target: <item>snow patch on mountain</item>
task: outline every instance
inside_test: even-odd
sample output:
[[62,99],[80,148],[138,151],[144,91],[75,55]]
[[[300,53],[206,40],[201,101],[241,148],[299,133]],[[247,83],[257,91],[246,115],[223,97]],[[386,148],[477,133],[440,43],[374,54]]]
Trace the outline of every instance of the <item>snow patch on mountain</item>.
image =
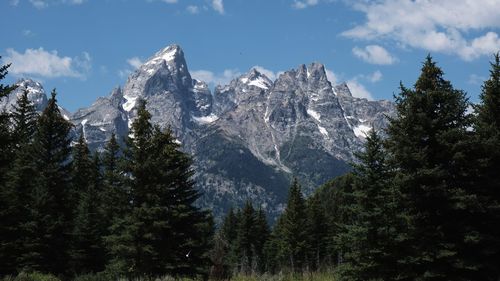
[[209,124],[214,122],[218,120],[220,118],[213,113],[207,116],[197,117],[193,116],[192,119],[199,124]]
[[366,125],[361,124],[353,128],[353,131],[355,135],[359,138],[366,138],[366,136],[372,128],[371,127]]
[[321,123],[321,119],[320,121],[321,116],[320,113],[317,112],[311,109],[307,109],[306,111],[308,115],[312,117],[316,120]]
[[269,89],[269,85],[270,86],[267,81],[263,78],[261,77],[259,77],[255,79],[250,81],[248,84],[249,85],[258,87],[264,89]]
[[126,101],[122,106],[122,107],[125,111],[130,112],[132,110],[136,103],[137,99],[137,97],[124,96],[124,97]]

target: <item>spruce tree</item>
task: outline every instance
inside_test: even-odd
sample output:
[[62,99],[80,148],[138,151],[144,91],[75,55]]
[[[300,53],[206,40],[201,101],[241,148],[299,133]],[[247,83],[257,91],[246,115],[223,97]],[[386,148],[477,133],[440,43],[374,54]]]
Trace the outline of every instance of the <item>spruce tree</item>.
[[254,256],[255,254],[253,244],[254,240],[254,235],[255,215],[255,211],[250,201],[246,201],[245,205],[241,212],[241,217],[240,215],[237,231],[237,244],[236,248],[237,248],[238,257],[239,271],[245,274],[250,274],[254,260]]
[[308,261],[310,270],[314,271],[320,269],[322,265],[324,265],[327,254],[328,243],[329,237],[328,233],[329,227],[327,219],[319,197],[312,195],[307,201],[307,231]]
[[198,209],[193,204],[199,196],[191,179],[193,172],[190,167],[191,161],[188,156],[181,152],[169,129],[162,131],[150,123],[151,116],[142,100],[137,110],[137,116],[132,125],[132,133],[128,140],[124,154],[125,172],[127,176],[126,184],[130,192],[130,211],[122,218],[116,218],[112,228],[112,234],[107,238],[111,253],[115,258],[112,265],[133,277],[141,275],[158,276],[169,274],[178,276],[185,275],[205,275],[208,271],[209,254],[208,249],[211,239],[211,218],[209,214]]
[[345,254],[344,277],[348,280],[397,280],[398,276],[396,244],[399,218],[394,204],[397,200],[391,179],[390,169],[387,162],[386,153],[382,146],[382,140],[375,131],[371,130],[367,136],[364,151],[357,154],[360,163],[354,164],[354,171],[353,200],[348,207],[354,218],[345,224],[344,242],[349,247]]
[[32,177],[35,187],[33,191],[27,194],[30,205],[29,221],[26,225],[27,234],[24,243],[27,249],[23,264],[28,269],[57,274],[64,274],[67,269],[69,239],[71,230],[71,222],[74,206],[70,204],[70,153],[71,153],[69,132],[72,125],[62,117],[57,104],[55,89],[53,90],[47,106],[40,117],[38,121],[33,143],[33,162],[36,172]]
[[460,208],[466,204],[467,196],[463,196],[466,189],[467,163],[466,154],[468,134],[466,129],[471,125],[466,112],[468,102],[463,91],[454,89],[450,82],[444,79],[442,70],[435,63],[429,55],[422,67],[421,74],[412,90],[401,86],[401,92],[396,98],[396,116],[389,121],[387,148],[396,171],[397,185],[402,195],[401,205],[408,209],[406,231],[399,237],[405,240],[407,253],[402,253],[397,263],[404,266],[400,274],[408,279],[435,280],[461,280],[465,269],[459,253],[459,245],[463,239],[460,229]]
[[[9,115],[5,112],[0,112],[0,206],[4,206],[0,210],[0,221],[2,222],[0,225],[0,275],[5,274],[12,273],[12,250],[7,249],[12,246],[11,233],[12,231],[10,223],[6,223],[10,220],[10,214],[12,206],[12,198],[6,187],[6,175],[12,159],[12,151],[11,147],[12,143],[10,128]],[[0,100],[9,94],[15,88],[0,83]],[[2,81],[6,76],[8,72],[7,70],[10,65],[0,66],[0,81]]]
[[478,280],[500,280],[500,269],[498,265],[500,258],[500,232],[496,226],[500,223],[500,99],[500,56],[497,52],[491,65],[489,80],[484,82],[480,96],[481,103],[475,107],[476,115],[474,121],[476,156],[476,162],[477,173],[474,178],[476,186],[473,193],[478,199],[473,213],[469,215],[468,225],[472,227],[468,241],[472,244],[468,247],[466,255],[476,269],[474,277]]
[[253,269],[261,273],[265,272],[267,262],[265,253],[264,248],[267,241],[270,235],[270,231],[265,212],[262,208],[258,208],[260,209],[255,213],[255,217],[254,221],[255,221],[253,228],[253,242],[254,246],[253,247],[255,255],[254,259],[256,265]]
[[305,199],[304,198],[299,184],[296,178],[294,179],[290,189],[286,208],[283,214],[283,219],[279,222],[283,225],[281,226],[283,243],[280,245],[285,247],[282,251],[285,253],[285,259],[283,262],[288,265],[293,272],[300,272],[306,264],[307,256],[307,230],[306,225],[307,219]]
[[98,154],[95,153],[92,160],[82,132],[78,141],[73,150],[73,174],[72,181],[76,205],[73,224],[70,253],[72,273],[76,274],[98,272],[104,269],[105,257],[104,245],[102,239],[104,233],[106,221],[101,220],[103,216],[102,203],[102,178],[100,172],[100,163]]
[[10,233],[6,241],[2,242],[1,254],[0,255],[6,257],[3,266],[10,273],[14,272],[20,268],[25,251],[23,244],[24,231],[29,215],[29,195],[33,190],[34,186],[32,177],[35,172],[32,155],[33,151],[32,146],[32,140],[36,124],[37,115],[34,106],[28,99],[26,90],[18,99],[11,114],[12,134],[12,142],[13,164],[6,173],[6,182],[2,194],[8,200],[4,206],[2,213],[6,216],[2,221],[2,228]]
[[124,184],[124,180],[121,171],[121,156],[120,147],[116,139],[115,134],[113,134],[106,145],[102,157],[103,181],[103,199],[104,220],[107,225],[111,225],[116,217],[122,215],[127,212],[129,203],[127,190]]

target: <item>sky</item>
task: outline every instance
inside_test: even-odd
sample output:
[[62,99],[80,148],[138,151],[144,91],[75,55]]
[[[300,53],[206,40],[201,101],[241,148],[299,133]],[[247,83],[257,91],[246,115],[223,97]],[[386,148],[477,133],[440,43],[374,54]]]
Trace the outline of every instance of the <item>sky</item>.
[[483,81],[487,79],[493,54],[500,51],[500,0],[235,0],[1,0],[0,48],[1,64],[12,63],[5,83],[14,83],[18,78],[28,77],[42,82],[47,93],[56,87],[60,105],[73,112],[79,108],[91,105],[97,97],[109,95],[112,89],[125,83],[129,74],[156,52],[171,44],[179,44],[183,49],[191,75],[212,85],[223,84],[255,67],[273,79],[281,72],[314,62],[325,64],[330,81],[336,84],[346,81],[355,96],[371,99],[392,99],[399,91],[400,81],[409,88],[416,82],[424,58],[430,53],[455,88],[465,90],[472,102],[477,102]]

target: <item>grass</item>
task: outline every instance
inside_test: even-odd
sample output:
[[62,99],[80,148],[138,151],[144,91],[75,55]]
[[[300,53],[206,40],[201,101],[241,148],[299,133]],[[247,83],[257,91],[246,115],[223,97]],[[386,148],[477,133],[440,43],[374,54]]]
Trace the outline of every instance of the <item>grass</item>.
[[[324,273],[314,273],[292,274],[282,274],[270,275],[266,274],[257,276],[251,276],[241,275],[232,277],[229,281],[333,281],[337,280],[334,273],[330,272],[326,272]],[[36,273],[22,273],[17,276],[8,276],[1,278],[0,276],[0,281],[62,281],[54,275],[48,274],[44,274],[34,272]],[[117,279],[113,280],[105,277],[105,276],[97,274],[90,274],[78,276],[73,281],[130,281],[125,279]],[[150,278],[131,280],[132,281],[196,281],[192,279],[179,279],[167,276],[160,278],[156,278],[148,279]],[[211,279],[210,279],[212,281],[216,281]]]

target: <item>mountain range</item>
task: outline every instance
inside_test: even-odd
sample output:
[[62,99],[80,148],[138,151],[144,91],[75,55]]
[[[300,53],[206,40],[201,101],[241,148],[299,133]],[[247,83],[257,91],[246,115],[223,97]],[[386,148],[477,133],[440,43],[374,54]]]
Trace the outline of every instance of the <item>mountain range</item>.
[[[147,108],[152,115],[152,122],[164,128],[170,126],[183,150],[192,155],[196,185],[203,193],[199,205],[212,209],[217,217],[231,206],[241,206],[247,199],[273,216],[283,209],[291,179],[296,176],[307,193],[336,176],[350,171],[350,163],[355,161],[355,152],[362,149],[366,132],[372,128],[381,129],[387,125],[387,116],[394,114],[394,104],[386,100],[374,101],[353,97],[346,83],[335,85],[328,81],[324,65],[317,63],[302,65],[283,73],[274,81],[254,68],[247,73],[232,80],[229,84],[216,86],[212,93],[206,82],[192,79],[181,46],[171,45],[156,53],[131,74],[124,86],[113,89],[107,97],[100,97],[90,107],[78,109],[74,114],[60,107],[63,116],[74,124],[73,136],[82,131],[91,148],[101,150],[114,132],[122,142],[128,134],[130,126],[136,115],[136,108],[140,99],[145,100]],[[10,110],[18,95],[27,90],[38,111],[47,105],[47,97],[42,85],[30,79],[22,79],[17,82],[18,88],[9,96],[0,101],[0,110]]]

